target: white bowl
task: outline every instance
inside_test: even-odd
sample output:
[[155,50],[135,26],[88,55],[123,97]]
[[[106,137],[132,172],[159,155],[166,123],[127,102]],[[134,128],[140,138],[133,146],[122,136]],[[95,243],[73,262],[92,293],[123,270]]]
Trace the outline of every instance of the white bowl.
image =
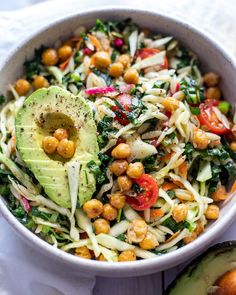
[[[236,83],[235,84],[236,67],[235,62],[231,56],[218,44],[211,38],[204,33],[183,21],[160,13],[129,8],[107,8],[103,9],[83,12],[64,18],[34,34],[27,40],[17,46],[0,65],[0,90],[6,91],[9,83],[14,81],[22,75],[23,71],[23,63],[26,59],[33,58],[34,50],[42,45],[52,45],[59,38],[64,38],[69,37],[76,28],[81,25],[88,27],[92,26],[97,18],[104,20],[121,20],[130,17],[141,27],[149,28],[165,35],[172,35],[195,52],[198,56],[201,62],[203,70],[211,70],[219,73],[222,77],[221,86],[226,100],[232,103],[234,102]],[[167,269],[188,260],[202,251],[231,224],[236,215],[236,207],[235,200],[232,198],[222,207],[219,219],[208,226],[204,233],[191,243],[173,252],[151,259],[132,262],[114,263],[95,261],[82,259],[66,253],[53,247],[38,237],[23,226],[8,210],[3,200],[0,197],[0,210],[3,215],[16,232],[23,239],[29,244],[50,258],[55,260],[69,271],[81,271],[86,274],[94,275],[118,277],[143,275]]]

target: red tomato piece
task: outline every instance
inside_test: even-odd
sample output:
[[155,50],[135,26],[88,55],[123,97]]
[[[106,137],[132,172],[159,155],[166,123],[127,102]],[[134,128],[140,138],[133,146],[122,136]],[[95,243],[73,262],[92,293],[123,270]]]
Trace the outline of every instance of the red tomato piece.
[[111,109],[116,113],[116,115],[114,119],[118,121],[120,124],[125,126],[125,125],[129,124],[129,120],[128,120],[126,115],[124,111],[130,112],[131,110],[132,100],[132,96],[128,94],[121,94],[116,97],[117,102],[122,106],[120,108],[118,105],[114,106],[113,105]]
[[[140,57],[142,59],[144,59],[152,56],[153,55],[154,55],[160,52],[160,50],[159,49],[151,48],[143,48],[138,50],[137,49],[135,56],[137,57],[135,58]],[[168,69],[169,65],[167,57],[165,57],[164,62],[161,66],[162,69]]]
[[230,129],[226,128],[223,123],[219,120],[213,109],[214,105],[215,107],[219,105],[219,101],[213,99],[209,99],[199,105],[200,111],[200,115],[198,115],[198,118],[201,124],[202,125],[206,127],[211,132],[220,135],[230,132]]
[[132,197],[128,196],[126,198],[127,203],[135,210],[140,211],[142,211],[149,208],[154,205],[158,197],[159,188],[156,181],[155,181],[153,177],[147,174],[144,174],[139,178],[133,181],[140,186],[141,191],[136,197]]

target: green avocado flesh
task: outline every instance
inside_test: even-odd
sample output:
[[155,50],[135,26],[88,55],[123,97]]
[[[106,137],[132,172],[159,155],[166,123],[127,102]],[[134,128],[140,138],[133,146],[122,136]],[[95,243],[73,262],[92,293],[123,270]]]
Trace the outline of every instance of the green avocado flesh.
[[207,295],[211,294],[212,287],[215,283],[222,275],[236,267],[236,242],[226,242],[216,245],[205,252],[202,256],[198,258],[185,269],[183,271],[168,288],[165,294],[168,295]]
[[[16,116],[15,122],[17,149],[22,159],[34,175],[44,189],[49,198],[60,206],[66,208],[71,208],[71,201],[69,189],[68,173],[67,171],[69,163],[79,162],[80,166],[79,181],[79,191],[78,196],[80,205],[91,198],[96,188],[96,181],[93,175],[87,167],[87,163],[92,160],[98,163],[98,148],[96,132],[96,127],[91,109],[82,96],[75,96],[69,92],[56,86],[51,87],[38,90],[28,97],[19,111]],[[64,159],[56,153],[52,155],[46,154],[42,148],[42,141],[45,136],[52,135],[57,128],[65,128],[69,130],[70,140],[74,141],[76,149],[72,159]]]

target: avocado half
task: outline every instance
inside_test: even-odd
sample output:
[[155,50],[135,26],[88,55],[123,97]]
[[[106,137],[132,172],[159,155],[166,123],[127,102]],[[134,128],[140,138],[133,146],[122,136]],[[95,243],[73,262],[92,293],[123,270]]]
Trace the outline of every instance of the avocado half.
[[[236,241],[228,241],[216,245],[210,248],[192,262],[178,275],[174,281],[170,284],[165,292],[165,295],[200,295],[219,294],[214,292],[210,293],[214,288],[211,287],[215,285],[216,281],[226,273],[236,268]],[[233,290],[231,294],[236,294]],[[227,295],[228,293],[218,293]]]
[[[34,175],[44,189],[49,198],[63,208],[71,208],[71,201],[69,189],[68,172],[68,165],[78,161],[80,165],[79,182],[79,191],[78,196],[80,205],[91,198],[96,188],[96,181],[93,175],[87,167],[87,163],[92,160],[98,163],[98,153],[99,151],[97,142],[96,127],[91,109],[82,96],[75,96],[66,90],[56,86],[52,86],[48,88],[43,88],[36,91],[28,97],[16,115],[15,122],[17,149],[22,159]],[[57,154],[53,155],[49,155],[45,153],[42,147],[43,136],[52,135],[57,128],[66,128],[70,134],[70,139],[74,141],[75,145],[75,152],[72,158],[68,160],[63,159]]]

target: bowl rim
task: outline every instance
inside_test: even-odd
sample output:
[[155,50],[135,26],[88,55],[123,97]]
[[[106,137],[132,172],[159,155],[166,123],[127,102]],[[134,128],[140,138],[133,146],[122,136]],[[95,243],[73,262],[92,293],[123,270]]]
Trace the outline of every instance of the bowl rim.
[[[157,268],[163,270],[178,264],[192,257],[197,253],[205,248],[231,224],[236,216],[236,206],[232,206],[225,216],[222,216],[218,223],[215,220],[215,225],[208,229],[208,231],[200,236],[193,242],[172,252],[150,259],[145,259],[136,261],[119,263],[90,260],[80,258],[65,252],[52,246],[29,230],[15,218],[9,210],[0,196],[0,211],[4,217],[16,232],[28,242],[31,246],[35,246],[40,252],[53,258],[90,273],[108,276],[123,276],[147,274],[155,272]],[[124,11],[133,13],[150,15],[156,17],[160,17],[168,22],[174,22],[179,26],[187,28],[195,34],[199,36],[213,47],[236,69],[236,61],[232,54],[205,32],[201,29],[197,28],[191,23],[174,16],[170,16],[165,13],[156,11],[151,11],[150,9],[134,8],[127,6],[108,5],[97,9],[87,9],[66,15],[65,17],[61,17],[35,31],[22,40],[13,48],[6,55],[0,65],[0,71],[4,70],[4,66],[17,54],[19,50],[31,40],[47,30],[64,22],[75,19],[82,15],[86,15],[90,16],[106,12],[113,14],[114,10],[120,12]],[[186,259],[180,259],[183,255]]]

